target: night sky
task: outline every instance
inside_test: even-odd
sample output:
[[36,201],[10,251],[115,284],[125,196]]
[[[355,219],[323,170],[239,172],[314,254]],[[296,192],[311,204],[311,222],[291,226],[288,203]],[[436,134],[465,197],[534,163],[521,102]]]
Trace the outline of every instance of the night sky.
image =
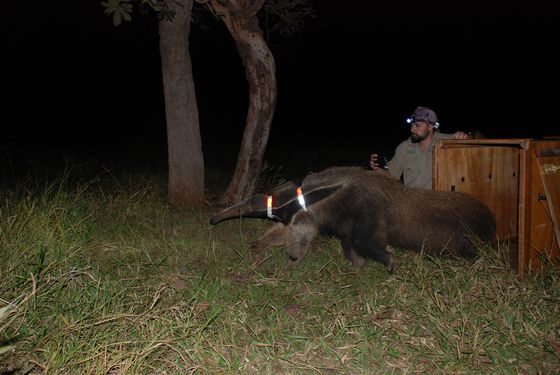
[[[287,151],[294,143],[311,149],[322,144],[332,148],[351,146],[368,151],[393,149],[408,133],[402,119],[418,105],[431,106],[438,114],[443,132],[480,130],[489,137],[509,138],[522,137],[536,138],[560,134],[558,120],[558,48],[559,22],[552,2],[510,1],[492,5],[474,2],[419,2],[410,0],[363,6],[367,2],[352,2],[353,6],[340,6],[343,2],[317,1],[317,17],[310,20],[299,34],[288,39],[269,35],[270,47],[276,59],[278,82],[277,111],[272,125],[270,147]],[[165,123],[158,43],[157,24],[153,18],[136,16],[132,22],[115,27],[104,13],[99,0],[80,0],[56,9],[51,2],[40,5],[12,4],[3,12],[8,31],[4,34],[3,105],[2,148],[11,151],[87,154],[91,157],[109,155],[115,150],[142,149],[146,154],[165,155]],[[206,32],[194,26],[191,35],[191,50],[203,141],[209,154],[214,144],[228,144],[239,147],[247,105],[247,87],[240,61],[232,41],[223,25],[216,22]]]

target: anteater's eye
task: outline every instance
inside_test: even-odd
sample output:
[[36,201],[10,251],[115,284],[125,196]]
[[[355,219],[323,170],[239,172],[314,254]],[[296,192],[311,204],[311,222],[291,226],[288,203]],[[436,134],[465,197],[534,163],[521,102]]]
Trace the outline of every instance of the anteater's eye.
[[297,257],[289,256],[290,260],[292,261],[296,261],[299,259]]

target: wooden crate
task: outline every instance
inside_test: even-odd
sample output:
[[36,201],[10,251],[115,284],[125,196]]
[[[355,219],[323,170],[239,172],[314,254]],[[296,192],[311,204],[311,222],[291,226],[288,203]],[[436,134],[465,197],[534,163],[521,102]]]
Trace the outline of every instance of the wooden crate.
[[434,149],[433,162],[433,188],[437,190],[455,190],[469,193],[486,203],[495,214],[497,222],[497,234],[500,242],[505,244],[512,251],[511,264],[517,271],[519,278],[523,280],[527,272],[541,267],[550,261],[557,262],[559,257],[560,237],[558,226],[560,199],[560,138],[538,140],[522,139],[441,140]]

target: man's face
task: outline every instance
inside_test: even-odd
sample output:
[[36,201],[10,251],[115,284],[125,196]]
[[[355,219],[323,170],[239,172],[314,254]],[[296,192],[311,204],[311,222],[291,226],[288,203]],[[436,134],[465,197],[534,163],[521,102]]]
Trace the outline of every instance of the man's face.
[[419,121],[411,124],[410,130],[411,134],[410,136],[413,143],[418,143],[430,136],[433,131],[433,126],[425,121]]

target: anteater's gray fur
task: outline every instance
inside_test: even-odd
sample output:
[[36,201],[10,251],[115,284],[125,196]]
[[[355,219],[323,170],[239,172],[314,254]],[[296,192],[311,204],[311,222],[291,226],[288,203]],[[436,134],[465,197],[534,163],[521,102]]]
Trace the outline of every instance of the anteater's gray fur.
[[[450,253],[469,258],[477,255],[473,240],[486,242],[494,240],[496,224],[494,216],[488,207],[470,195],[458,192],[447,192],[408,188],[385,172],[368,170],[358,167],[332,167],[321,172],[308,175],[301,184],[302,191],[311,203],[305,211],[295,204],[295,184],[290,182],[276,188],[272,193],[277,198],[275,213],[283,221],[274,225],[260,238],[253,243],[257,250],[272,245],[284,244],[291,263],[299,263],[308,251],[309,245],[317,234],[333,235],[340,240],[345,254],[352,262],[353,266],[361,267],[367,258],[376,260],[386,265],[390,271],[393,267],[393,258],[389,248],[395,247],[435,254]],[[212,224],[231,218],[248,217],[266,218],[265,195],[256,195],[215,215],[211,220]]]

